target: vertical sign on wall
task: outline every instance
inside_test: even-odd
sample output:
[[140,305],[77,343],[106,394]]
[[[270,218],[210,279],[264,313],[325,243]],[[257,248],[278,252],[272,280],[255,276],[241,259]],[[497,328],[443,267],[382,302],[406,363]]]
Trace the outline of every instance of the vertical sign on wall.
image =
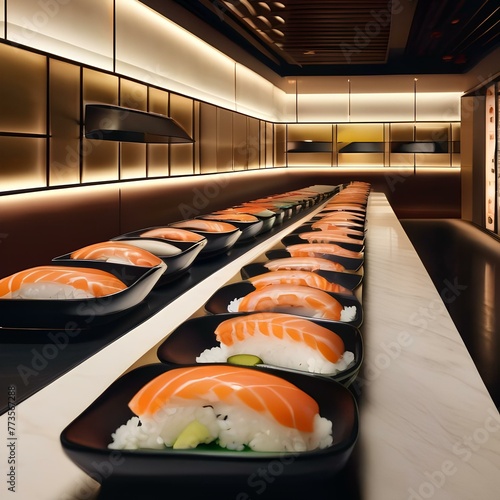
[[496,221],[497,213],[496,207],[497,203],[496,186],[496,177],[497,177],[495,156],[496,144],[496,100],[495,83],[486,89],[486,98],[485,103],[486,109],[485,118],[486,116],[485,137],[486,142],[485,147],[485,228],[494,231],[497,229]]
[[[496,82],[496,107],[497,111],[496,132],[496,159],[497,181],[497,218],[500,213],[500,83]],[[497,233],[500,235],[500,224],[497,219]]]

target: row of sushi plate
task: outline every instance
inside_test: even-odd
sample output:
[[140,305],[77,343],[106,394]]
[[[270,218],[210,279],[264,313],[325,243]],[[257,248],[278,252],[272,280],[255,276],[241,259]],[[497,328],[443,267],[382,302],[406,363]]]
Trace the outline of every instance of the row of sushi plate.
[[106,321],[142,302],[154,287],[159,287],[170,283],[189,270],[196,260],[206,259],[227,252],[236,244],[251,242],[254,238],[300,213],[305,208],[313,207],[333,194],[339,187],[317,185],[285,193],[273,195],[189,219],[177,221],[164,226],[149,227],[125,233],[105,241],[95,243],[54,258],[50,264],[29,268],[0,279],[0,328],[59,328],[71,321],[85,325],[84,320],[92,310],[93,326]]
[[[281,241],[283,248],[268,251],[262,260],[244,266],[240,272],[242,280],[222,286],[205,304],[205,314],[188,319],[169,334],[155,351],[160,362],[134,368],[115,382],[81,415],[61,433],[62,445],[68,456],[86,472],[91,474],[93,462],[112,450],[118,450],[127,460],[113,474],[114,481],[139,482],[145,480],[186,488],[187,476],[198,476],[203,488],[212,483],[243,488],[256,469],[277,460],[286,460],[287,466],[280,472],[281,484],[294,488],[305,480],[334,478],[349,459],[358,436],[358,413],[356,401],[348,387],[359,371],[363,357],[363,345],[359,329],[362,319],[361,304],[355,293],[362,279],[366,206],[370,188],[368,184],[353,181],[331,198],[322,211]],[[295,244],[295,237],[306,242]],[[315,233],[312,241],[307,233]],[[347,250],[346,244],[357,246]],[[301,245],[300,251],[290,247]]]

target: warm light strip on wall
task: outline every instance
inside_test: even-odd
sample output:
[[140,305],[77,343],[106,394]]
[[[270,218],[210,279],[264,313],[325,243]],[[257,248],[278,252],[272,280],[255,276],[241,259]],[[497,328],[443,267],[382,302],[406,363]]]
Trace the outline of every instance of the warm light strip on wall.
[[136,0],[120,0],[116,5],[116,52],[117,56],[116,69],[118,73],[138,79],[142,81],[202,100],[231,109],[235,108],[234,81],[234,61],[224,54],[193,35],[189,32]]
[[270,82],[248,68],[240,64],[236,64],[236,99],[236,111],[255,117],[272,121],[277,121],[277,115],[275,111],[285,106],[285,92],[277,88]]
[[7,12],[7,32],[8,40],[24,46],[32,47],[38,50],[107,70],[113,70],[113,0],[56,1],[24,0],[22,1],[9,1]]
[[5,32],[6,30],[5,16],[6,6],[6,0],[0,0],[0,38],[5,38],[6,34]]
[[[299,94],[298,99],[299,118],[301,122],[385,122],[414,121],[414,93],[408,93],[381,93],[337,94]],[[455,92],[441,92],[437,93],[418,93],[417,112],[418,121],[460,121],[460,98],[463,93]]]

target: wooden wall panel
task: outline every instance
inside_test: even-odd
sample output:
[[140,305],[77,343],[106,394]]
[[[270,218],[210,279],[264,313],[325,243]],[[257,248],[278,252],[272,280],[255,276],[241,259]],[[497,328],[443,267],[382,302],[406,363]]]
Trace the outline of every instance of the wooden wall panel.
[[222,172],[232,171],[233,167],[233,126],[232,124],[233,116],[232,112],[221,108],[217,108],[217,166],[216,164],[217,171]]
[[47,134],[47,57],[0,43],[0,68],[1,73],[0,84],[0,132],[7,132],[29,134]]
[[[194,172],[194,144],[172,144],[170,147],[170,175],[192,175]],[[193,136],[193,99],[171,93],[170,100],[169,116],[173,118],[192,138]]]
[[217,167],[217,107],[213,105],[205,103],[200,103],[200,136],[199,140],[200,160],[200,173],[212,173],[216,171]]
[[0,136],[0,189],[5,191],[41,188],[45,188],[47,183],[46,174],[46,150],[47,140],[43,138]]
[[57,186],[75,184],[80,184],[80,158],[79,153],[80,133],[83,128],[80,101],[80,66],[55,60],[50,60],[49,65],[50,75],[49,96],[50,136],[49,186]]

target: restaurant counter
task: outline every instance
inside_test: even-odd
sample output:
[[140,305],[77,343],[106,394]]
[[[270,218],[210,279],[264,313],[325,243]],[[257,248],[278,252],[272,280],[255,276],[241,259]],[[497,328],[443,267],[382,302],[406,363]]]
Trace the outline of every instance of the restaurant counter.
[[[362,286],[364,361],[358,377],[350,386],[359,406],[359,436],[350,460],[332,484],[324,491],[319,488],[312,498],[339,498],[353,500],[419,500],[423,499],[476,500],[495,500],[500,490],[500,416],[488,393],[466,348],[443,303],[461,291],[453,288],[438,293],[384,195],[373,191],[368,201],[364,278]],[[0,469],[3,480],[0,489],[2,498],[7,498],[11,484],[16,493],[12,498],[31,500],[69,500],[117,498],[99,491],[99,483],[83,472],[65,455],[59,440],[61,431],[95,400],[106,388],[140,359],[145,359],[154,347],[181,323],[202,307],[215,290],[236,277],[242,266],[255,260],[301,222],[273,235],[189,290],[162,310],[0,417],[0,426],[4,440]],[[279,474],[275,474],[266,485],[271,498],[282,498]],[[244,497],[236,495],[230,498],[265,498],[248,483]],[[95,477],[106,475],[113,463],[96,464]],[[225,498],[215,491],[209,498]],[[315,485],[305,485],[314,491]]]

